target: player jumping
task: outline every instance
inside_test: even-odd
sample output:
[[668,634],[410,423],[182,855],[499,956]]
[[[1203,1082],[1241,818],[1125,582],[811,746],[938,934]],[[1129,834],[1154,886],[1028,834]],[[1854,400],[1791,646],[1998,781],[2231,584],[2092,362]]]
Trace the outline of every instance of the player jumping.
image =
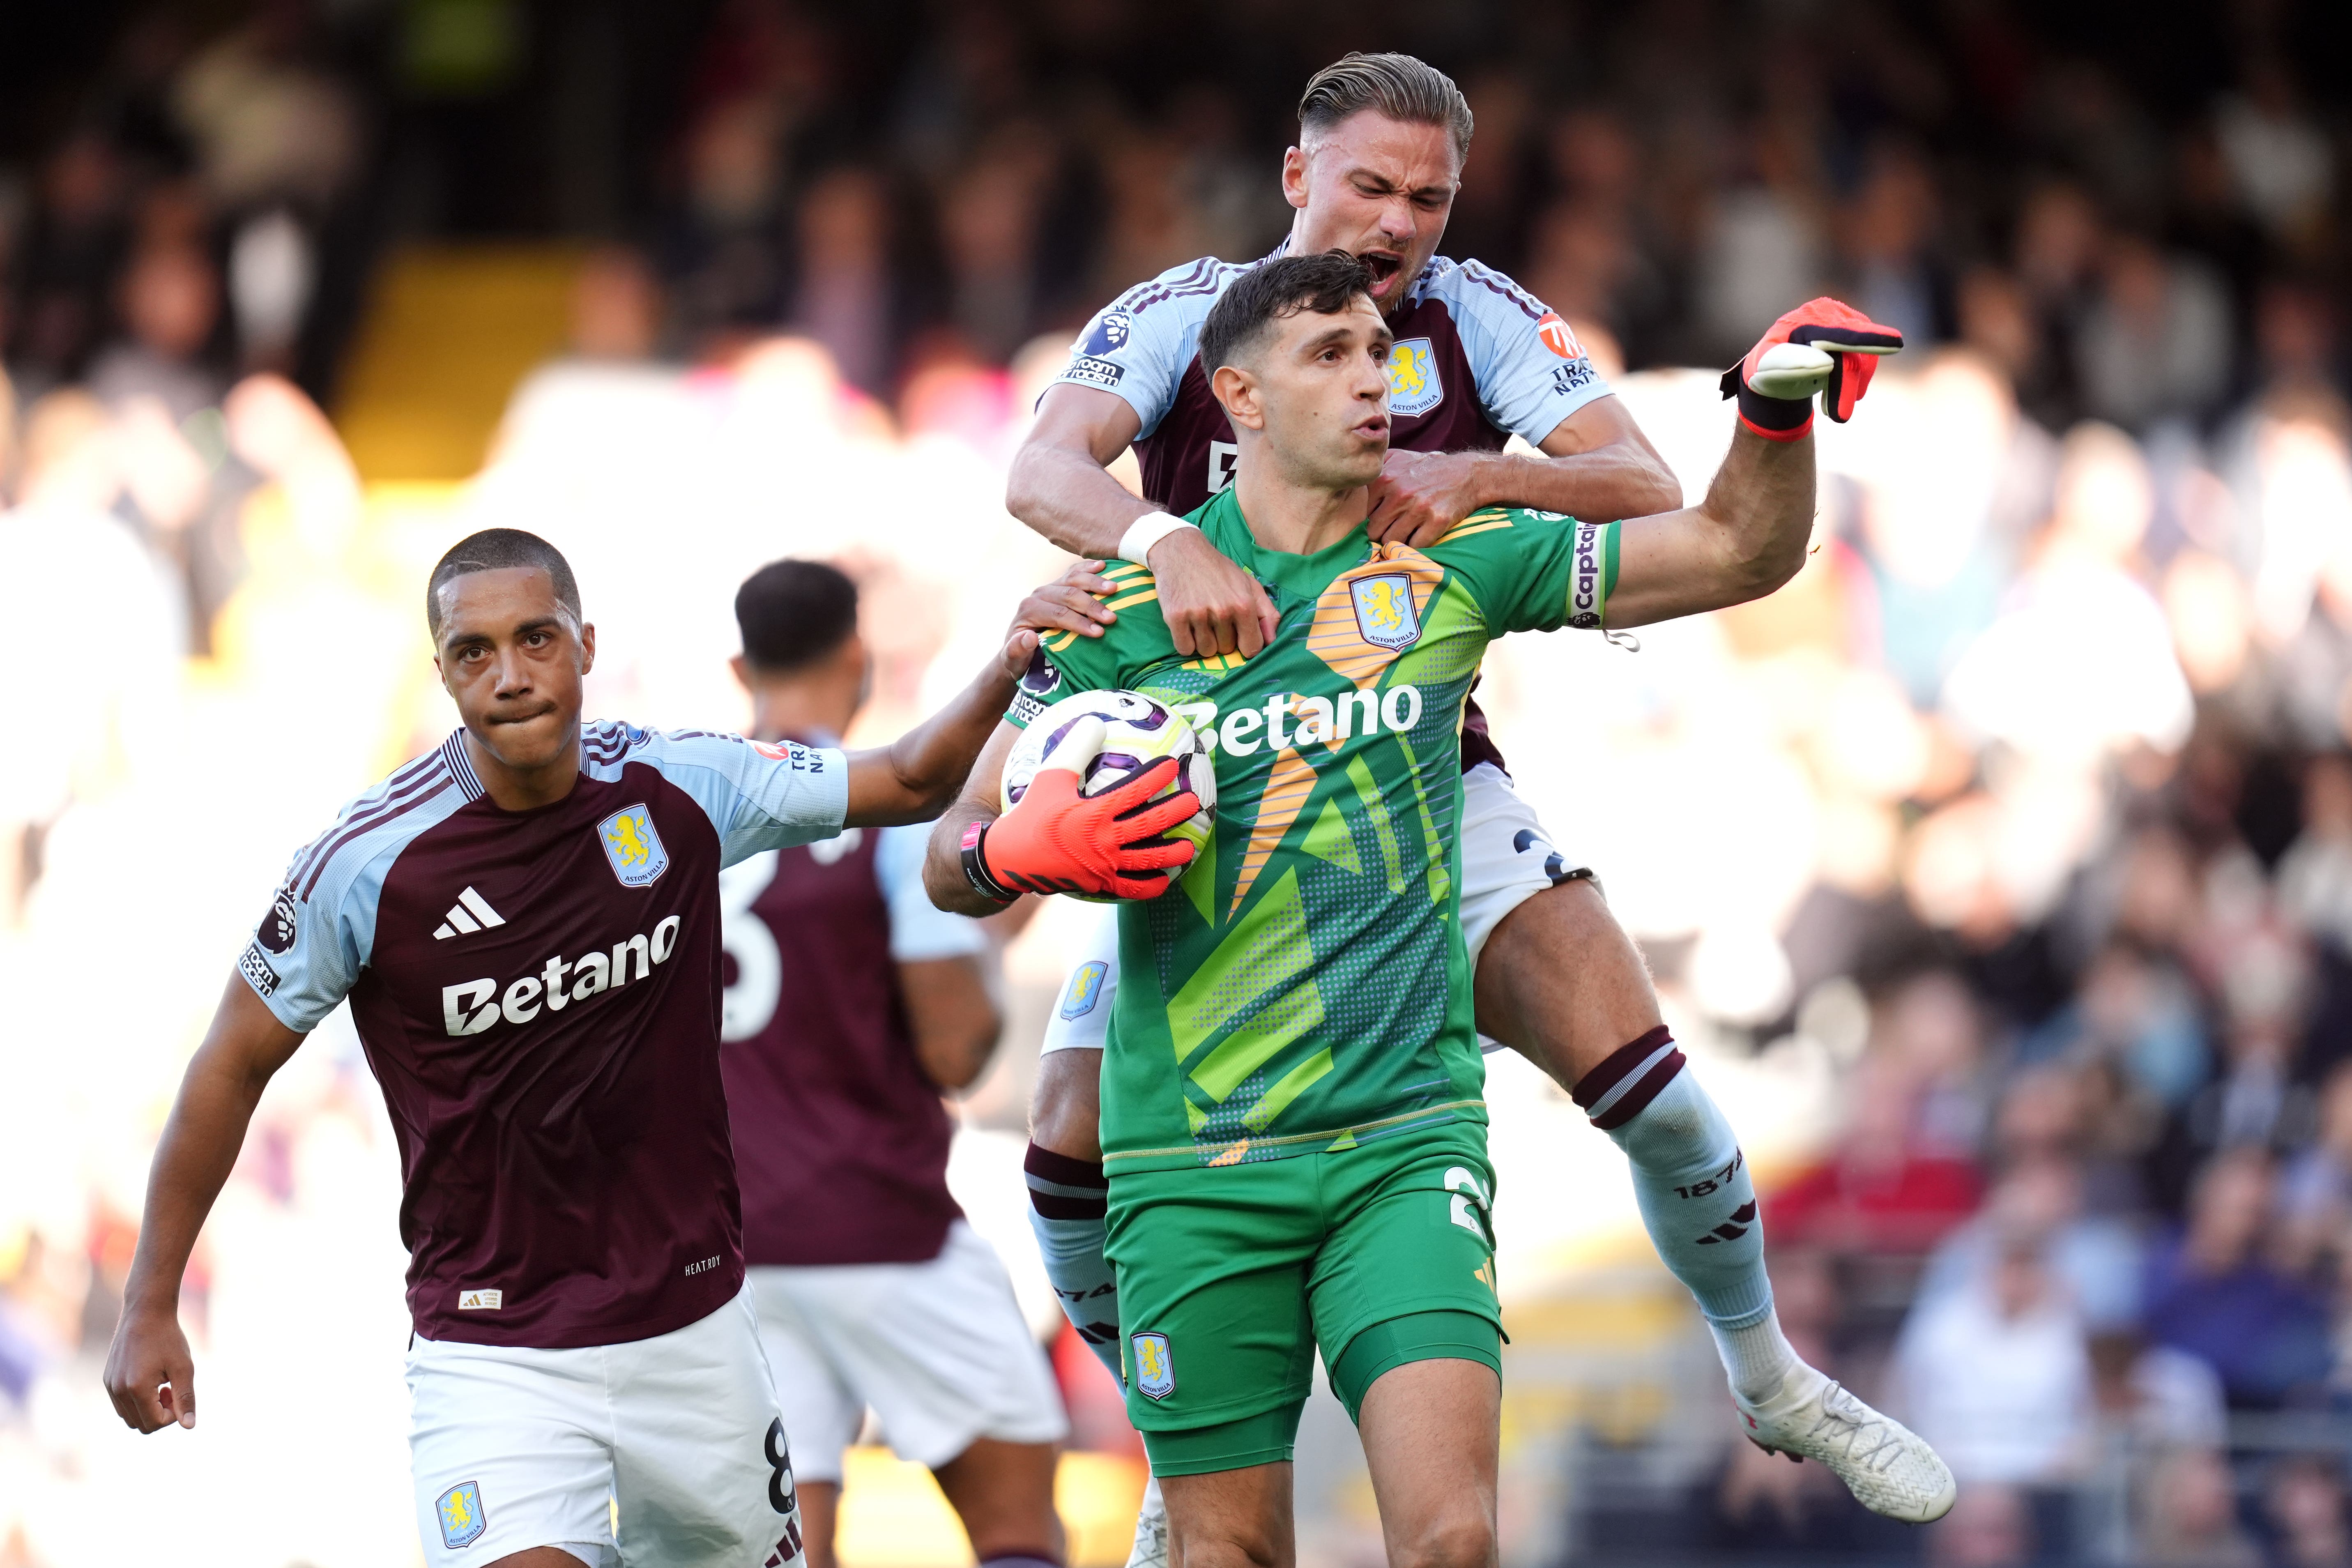
[[[1451,79],[1409,55],[1349,55],[1313,78],[1300,103],[1301,142],[1285,155],[1283,189],[1298,213],[1279,256],[1341,248],[1363,258],[1391,331],[1389,455],[1369,491],[1371,538],[1425,549],[1479,508],[1507,502],[1604,520],[1670,511],[1680,490],[1559,317],[1491,268],[1435,258],[1470,140],[1471,113]],[[1869,1507],[1886,1505],[1853,1457],[1874,1451],[1874,1431],[1833,1418],[1832,1385],[1796,1358],[1774,1319],[1745,1169],[1724,1184],[1727,1236],[1685,1234],[1672,1194],[1693,1184],[1730,1135],[1673,1047],[1640,957],[1608,910],[1574,845],[1564,853],[1516,792],[1472,702],[1461,742],[1460,905],[1479,1028],[1522,1051],[1560,1082],[1628,1154],[1654,1243],[1700,1302],[1749,1431],[1777,1447],[1829,1460]],[[1083,555],[1147,563],[1151,581],[1096,582],[1112,609],[1087,603],[1079,613],[1103,624],[1150,595],[1181,654],[1254,654],[1273,624],[1266,593],[1202,531],[1131,497],[1103,468],[1131,444],[1140,457],[1146,491],[1176,511],[1194,509],[1230,480],[1239,447],[1196,344],[1216,300],[1253,268],[1204,258],[1130,290],[1091,321],[1014,465],[1007,504],[1036,530]],[[1105,1248],[1104,1179],[1096,1123],[1099,1053],[1120,971],[1108,922],[1095,948],[1082,955],[1046,1035],[1028,1158],[1034,1226],[1066,1310],[1097,1353],[1115,1361],[1122,1316]],[[1811,512],[1625,530],[1610,607],[1616,626],[1697,613],[1768,594],[1795,570],[1810,531]],[[1543,449],[1540,459],[1499,451],[1514,432]],[[1157,1556],[1149,1499],[1136,1556]],[[1668,1110],[1633,1120],[1672,1076]]]
[[[909,825],[757,853],[720,876],[724,943],[735,971],[724,998],[721,1055],[743,1205],[743,1246],[777,1399],[790,1435],[810,1568],[830,1568],[844,1455],[871,1406],[895,1451],[930,1468],[962,1521],[975,1555],[988,1568],[1051,1568],[1061,1560],[1061,1531],[1054,1510],[1055,1445],[1067,1432],[1058,1394],[995,1252],[964,1220],[945,1180],[953,1125],[940,1095],[969,1086],[985,1068],[1002,1026],[981,964],[988,939],[977,922],[934,908],[920,882],[926,829]],[[786,559],[760,569],[734,599],[743,649],[734,667],[753,699],[756,740],[835,746],[867,695],[871,666],[857,627],[857,588],[842,572],[821,563]]]
[[[1701,506],[1623,524],[1482,508],[1426,548],[1369,539],[1364,522],[1388,446],[1391,331],[1360,261],[1333,253],[1270,260],[1229,285],[1202,324],[1198,354],[1235,434],[1235,480],[1189,520],[1264,585],[1276,620],[1256,658],[1185,657],[1138,562],[1109,566],[1129,609],[1099,638],[1055,636],[931,842],[926,879],[942,905],[979,912],[1039,885],[1137,898],[1131,858],[1154,814],[1124,823],[1038,784],[1000,819],[996,790],[1019,724],[1059,696],[1102,687],[1144,690],[1214,734],[1219,803],[1211,846],[1166,895],[1120,910],[1121,985],[1101,1082],[1110,1255],[1117,1268],[1129,1408],[1164,1487],[1175,1557],[1192,1568],[1290,1562],[1288,1458],[1317,1349],[1361,1434],[1391,1550],[1464,1567],[1495,1561],[1500,1332],[1471,974],[1460,921],[1458,717],[1487,642],[1505,631],[1637,624],[1673,611],[1660,564],[1701,551],[1751,553],[1772,586],[1799,564],[1814,503],[1810,395],[1822,388],[1843,416],[1896,337],[1826,300],[1787,316],[1727,381],[1741,409],[1730,451]],[[1651,1229],[1714,1322],[1757,1322],[1769,1310],[1746,1170],[1731,1131],[1663,1038],[1587,1074],[1578,1100],[1630,1152]],[[1772,1395],[1741,1404],[1752,1434],[1773,1447],[1822,1451],[1864,1501],[1892,1516],[1926,1521],[1950,1507],[1950,1472],[1919,1439],[1791,1358]]]
[[952,796],[1036,643],[1023,630],[952,704],[887,749],[856,753],[580,720],[596,641],[564,557],[536,535],[496,528],[460,542],[434,568],[425,599],[437,670],[464,722],[445,742],[359,798],[294,861],[228,984],[162,1135],[105,1384],[121,1416],[141,1432],[196,1423],[192,1360],[175,1313],[183,1270],[267,1082],[344,997],[383,1091],[403,1158],[402,1238],[409,1249],[411,1442],[418,1523],[432,1563],[456,1568],[559,1568],[577,1563],[781,1568],[803,1558],[792,1470],[744,1273],[739,1200],[719,1064],[720,868],[761,851],[932,816]]

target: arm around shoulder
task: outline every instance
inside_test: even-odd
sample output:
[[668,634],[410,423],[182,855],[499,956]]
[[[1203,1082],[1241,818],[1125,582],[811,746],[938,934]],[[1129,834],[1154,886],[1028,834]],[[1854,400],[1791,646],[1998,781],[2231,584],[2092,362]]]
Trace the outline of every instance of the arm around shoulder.
[[1141,423],[1133,406],[1117,394],[1063,383],[1048,388],[1041,399],[1030,431],[1014,455],[1007,476],[1006,510],[1054,544],[1076,554],[1100,559],[1115,558],[1127,526],[1156,508],[1129,492],[1107,469],[1135,441]]

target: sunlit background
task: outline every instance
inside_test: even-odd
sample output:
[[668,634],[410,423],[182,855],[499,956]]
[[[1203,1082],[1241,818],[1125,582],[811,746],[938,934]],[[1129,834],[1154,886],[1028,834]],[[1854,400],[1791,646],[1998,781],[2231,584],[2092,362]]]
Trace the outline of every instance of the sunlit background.
[[[1511,1568],[1600,1562],[2345,1564],[2352,1394],[2352,468],[2347,465],[2347,13],[2320,0],[2147,6],[1803,0],[1153,6],[1126,0],[839,5],[773,0],[225,0],[83,4],[0,10],[0,1568],[173,1563],[406,1568],[422,1562],[408,1500],[396,1158],[345,1014],[322,1026],[269,1092],[188,1280],[202,1425],[136,1439],[98,1389],[154,1139],[182,1068],[284,862],[346,799],[455,722],[428,669],[420,588],[438,552],[477,526],[530,527],[570,553],[601,638],[590,713],[666,725],[741,725],[729,599],[749,569],[787,552],[838,559],[859,577],[881,677],[857,740],[887,738],[965,679],[1058,556],[1002,510],[1004,463],[1078,321],[1129,283],[1197,255],[1260,256],[1286,223],[1273,175],[1305,76],[1349,47],[1416,50],[1465,82],[1479,129],[1445,251],[1504,267],[1569,317],[1696,500],[1727,444],[1714,369],[1788,306],[1829,288],[1910,338],[1849,427],[1823,426],[1816,552],[1771,600],[1609,644],[1575,633],[1499,647],[1481,693],[1524,795],[1591,862],[1650,959],[1675,1032],[1756,1162],[1782,1321],[1803,1353],[1937,1442],[1963,1487],[1951,1520],[1914,1532],[1862,1516],[1828,1476],[1748,1449],[1691,1304],[1650,1254],[1616,1151],[1517,1058],[1491,1058],[1506,1324],[1504,1554]],[[1087,912],[1050,907],[1000,954],[1010,1025],[990,1077],[961,1104],[956,1191],[1012,1268],[1074,1414],[1060,1498],[1084,1568],[1123,1562],[1140,1466],[1108,1380],[1061,1329],[1024,1226],[1021,1125],[1045,1013]],[[869,1446],[852,1459],[841,1540],[848,1568],[951,1568],[970,1557],[928,1478]],[[1360,1449],[1337,1404],[1318,1394],[1299,1448],[1301,1557],[1314,1568],[1381,1561]]]

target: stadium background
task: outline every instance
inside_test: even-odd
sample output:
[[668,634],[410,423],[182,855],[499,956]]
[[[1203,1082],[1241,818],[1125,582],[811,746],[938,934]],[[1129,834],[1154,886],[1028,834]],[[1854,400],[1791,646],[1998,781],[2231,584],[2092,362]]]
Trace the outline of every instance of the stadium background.
[[[138,6],[91,2],[0,11],[0,1565],[416,1563],[406,1492],[395,1167],[380,1102],[346,1024],[327,1026],[270,1091],[191,1278],[203,1426],[137,1440],[97,1387],[156,1128],[233,956],[288,855],[344,799],[452,722],[427,669],[417,586],[447,542],[493,521],[539,529],[572,553],[604,645],[591,710],[666,724],[740,723],[727,598],[749,567],[790,552],[854,563],[882,662],[867,736],[887,736],[971,668],[1055,554],[1002,512],[1002,472],[1033,396],[1087,310],[1173,261],[1263,254],[1285,226],[1273,174],[1304,77],[1349,47],[1411,48],[1465,84],[1479,130],[1444,251],[1506,268],[1571,320],[1696,499],[1726,440],[1712,371],[1783,308],[1829,288],[1910,337],[1852,427],[1824,429],[1820,550],[1771,601],[1643,633],[1638,654],[1573,635],[1504,645],[1484,691],[1525,793],[1594,861],[1655,968],[1674,1027],[1758,1164],[1782,1318],[1803,1352],[1937,1440],[1964,1485],[1955,1516],[1924,1533],[1871,1529],[1826,1476],[1748,1452],[1689,1303],[1648,1253],[1617,1154],[1530,1068],[1494,1058],[1508,1360],[1503,1518],[1511,1568],[1591,1561],[2345,1563],[2352,1405],[2352,468],[2347,464],[2347,16],[2319,0],[2162,5],[1675,0],[1649,5],[791,5],[785,0],[272,0]],[[1020,1109],[1076,911],[1049,908],[1002,956],[1012,1023],[992,1075],[964,1104],[956,1185],[1053,1329],[1019,1206]],[[1063,1481],[1079,1562],[1120,1561],[1137,1472],[1107,1379],[1061,1347],[1078,1436]],[[842,1547],[850,1568],[932,1568],[963,1552],[926,1479],[867,1452],[853,1468]],[[1359,1454],[1336,1405],[1318,1399],[1301,1447],[1302,1557],[1318,1567],[1380,1561]]]

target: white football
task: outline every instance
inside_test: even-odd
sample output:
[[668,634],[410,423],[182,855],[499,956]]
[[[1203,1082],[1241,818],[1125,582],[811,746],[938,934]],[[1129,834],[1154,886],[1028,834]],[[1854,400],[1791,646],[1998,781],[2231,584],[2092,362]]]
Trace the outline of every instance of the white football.
[[[1177,759],[1177,776],[1153,798],[1158,800],[1190,788],[1202,801],[1197,814],[1165,833],[1168,838],[1192,844],[1197,855],[1206,849],[1216,797],[1213,760],[1190,725],[1157,700],[1130,690],[1096,690],[1075,695],[1052,704],[1033,720],[1007,759],[1003,777],[1002,808],[1008,812],[1023,798],[1049,751],[1077,720],[1093,715],[1105,722],[1102,747],[1081,769],[1081,794],[1091,796],[1114,787],[1163,758]],[[1185,869],[1178,868],[1160,874],[1171,882]],[[1088,898],[1088,901],[1117,902],[1110,899]]]

